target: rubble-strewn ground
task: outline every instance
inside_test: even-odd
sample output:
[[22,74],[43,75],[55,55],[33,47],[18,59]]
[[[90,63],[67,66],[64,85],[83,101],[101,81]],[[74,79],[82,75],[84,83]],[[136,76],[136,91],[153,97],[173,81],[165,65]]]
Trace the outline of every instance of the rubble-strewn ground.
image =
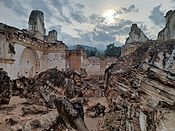
[[[90,130],[98,130],[97,128],[100,120],[103,119],[104,114],[107,108],[109,111],[108,103],[104,94],[104,81],[103,76],[96,76],[84,77],[84,75],[73,71],[69,69],[64,72],[60,71],[54,68],[41,73],[33,78],[29,78],[23,77],[15,80],[11,80],[6,73],[2,69],[0,73],[1,77],[1,85],[4,85],[1,92],[0,117],[0,130],[5,131],[30,130],[34,130],[38,131],[43,130],[66,130],[66,128],[77,129],[77,128],[74,122],[78,117],[84,119],[85,123]],[[66,116],[67,112],[62,111],[70,108],[73,111],[67,113],[74,113],[69,116]],[[63,105],[59,106],[60,102],[64,105],[63,110],[59,109]],[[61,101],[55,102],[55,99],[60,99]],[[7,100],[4,105],[3,100]],[[84,109],[80,109],[82,104]],[[63,102],[68,102],[67,105]],[[77,117],[76,112],[79,112]],[[6,84],[8,87],[4,88]],[[75,115],[75,119],[72,115]],[[71,106],[69,103],[70,100]]]

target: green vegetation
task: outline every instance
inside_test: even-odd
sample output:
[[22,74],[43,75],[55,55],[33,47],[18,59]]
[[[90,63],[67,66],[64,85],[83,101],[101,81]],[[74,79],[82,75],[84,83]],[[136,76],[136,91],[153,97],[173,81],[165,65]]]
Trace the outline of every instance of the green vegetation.
[[91,48],[93,49],[85,49],[86,53],[88,57],[95,56],[96,56],[97,52],[97,49],[95,48]]
[[112,43],[108,45],[107,46],[104,52],[106,57],[108,56],[109,57],[119,57],[121,54],[121,47],[118,47],[113,44],[115,43]]
[[106,57],[119,57],[121,54],[121,47],[118,47],[114,45],[116,44],[112,43],[108,45],[107,45],[105,50],[103,51],[98,50],[95,46],[94,48],[92,47],[91,47],[83,45],[82,46],[85,50],[88,57],[90,57],[95,56],[100,58],[103,59]]

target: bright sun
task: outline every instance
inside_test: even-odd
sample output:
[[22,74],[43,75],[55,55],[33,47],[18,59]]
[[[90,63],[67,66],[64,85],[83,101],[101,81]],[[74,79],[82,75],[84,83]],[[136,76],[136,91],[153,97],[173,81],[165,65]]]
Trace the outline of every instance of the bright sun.
[[105,19],[105,23],[106,21],[109,25],[110,24],[115,22],[115,18],[119,17],[117,16],[115,10],[113,9],[106,9],[108,10],[104,11],[103,16]]

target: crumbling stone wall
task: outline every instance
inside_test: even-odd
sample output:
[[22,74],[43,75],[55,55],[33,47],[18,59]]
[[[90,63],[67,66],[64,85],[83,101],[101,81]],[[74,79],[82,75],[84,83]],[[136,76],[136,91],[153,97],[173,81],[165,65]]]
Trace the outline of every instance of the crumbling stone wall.
[[7,41],[6,40],[6,36],[2,34],[0,34],[0,59],[9,59],[9,60],[14,58],[15,52],[16,54],[15,49],[11,49],[14,48],[14,44]]
[[168,40],[175,39],[175,30],[174,32],[175,26],[174,24],[175,20],[175,10],[171,10],[167,12],[165,16],[166,22],[165,28],[161,30],[158,34],[158,40],[167,41]]
[[62,41],[58,41],[57,38],[57,34],[56,30],[52,30],[47,37],[45,33],[44,12],[37,10],[33,10],[30,15],[28,25],[29,23],[29,30],[25,29],[21,30],[17,28],[6,25],[7,24],[0,23],[0,65],[4,70],[8,72],[9,76],[12,78],[16,78],[20,76],[24,75],[28,77],[32,77],[40,72],[57,66],[57,68],[62,69],[66,69],[67,65],[66,57],[66,53],[65,51],[67,47]]
[[85,67],[84,67],[86,70],[89,76],[90,75],[99,75],[104,73],[101,71],[101,59],[97,57],[88,57],[86,63]]
[[7,71],[10,77],[12,78],[16,78],[23,75],[29,77],[29,76],[32,77],[40,72],[57,66],[59,69],[64,70],[66,69],[66,58],[65,49],[63,46],[62,51],[61,50],[57,52],[44,52],[36,50],[31,48],[27,48],[19,43],[13,43],[15,54],[13,52],[9,52],[10,50],[8,45],[10,45],[6,41],[5,35],[0,35],[5,38],[3,40],[2,38],[0,43],[1,47],[1,50],[0,67]]
[[86,70],[89,76],[90,75],[104,75],[105,71],[105,69],[109,67],[110,65],[116,61],[116,58],[107,58],[103,59],[103,60],[97,57],[87,57],[84,63],[84,64],[83,68],[86,69]]
[[32,77],[37,74],[38,74],[40,70],[39,71],[40,67],[40,63],[39,58],[36,51],[29,48],[25,48],[23,51],[23,53],[21,55],[19,65],[18,76],[21,76]]
[[66,59],[66,55],[65,52],[59,52],[57,53],[45,53],[41,56],[40,61],[40,70],[43,71],[47,70],[47,69],[56,67],[61,70],[65,70],[67,67]]
[[174,54],[175,40],[164,42],[157,41],[144,43],[140,43],[140,46],[136,46],[135,50],[129,54],[123,56],[118,59],[115,64],[109,67],[106,71],[105,77],[106,81],[106,91],[105,93],[111,109],[116,117],[114,122],[114,120],[109,123],[111,119],[111,114],[109,114],[109,118],[105,118],[107,129],[130,130],[137,130],[150,131],[169,130],[174,129],[174,125],[172,125],[172,122],[175,122],[173,118],[167,117],[171,114],[173,116],[175,111],[174,104],[175,100],[174,91],[175,82],[174,73],[174,66],[169,66],[169,63],[175,63],[173,58]]
[[79,49],[75,49],[77,50],[67,50],[66,53],[67,63],[68,61],[67,66],[71,68],[72,68],[77,71],[81,71],[79,70],[84,67],[83,64],[84,66],[84,62],[86,58],[85,59],[83,50]]

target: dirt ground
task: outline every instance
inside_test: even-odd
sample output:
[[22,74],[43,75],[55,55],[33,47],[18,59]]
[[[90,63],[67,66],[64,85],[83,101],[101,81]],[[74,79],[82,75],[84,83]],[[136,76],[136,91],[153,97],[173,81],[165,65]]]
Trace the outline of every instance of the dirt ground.
[[[44,107],[39,107],[36,105],[29,105],[25,102],[27,102],[25,98],[21,98],[18,96],[13,96],[12,98],[11,96],[10,103],[7,105],[1,105],[0,108],[0,131],[19,131],[23,129],[21,128],[27,125],[25,124],[29,121],[42,117],[43,115],[44,110],[48,110]],[[87,115],[85,115],[85,122],[87,126],[90,131],[98,131],[100,126],[99,125],[101,122],[103,118],[103,116],[92,118]],[[85,112],[87,108],[92,106],[98,103],[100,103],[108,107],[108,105],[105,97],[101,97],[97,98],[89,98],[88,101],[87,106],[84,107]],[[24,114],[24,108],[28,108],[30,109],[30,113],[31,114],[25,115]],[[13,120],[12,122],[10,119],[10,118]],[[39,129],[35,130],[38,131],[39,131]],[[32,112],[33,110],[33,113],[31,113]]]

